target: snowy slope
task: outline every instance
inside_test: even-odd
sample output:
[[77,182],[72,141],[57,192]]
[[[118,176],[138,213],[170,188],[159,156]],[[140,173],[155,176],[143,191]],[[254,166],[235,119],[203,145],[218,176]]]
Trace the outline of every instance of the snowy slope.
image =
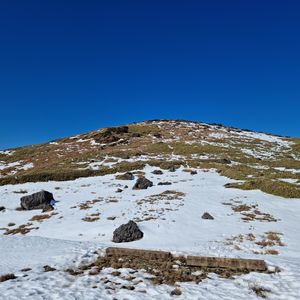
[[[68,267],[77,266],[83,262],[90,261],[109,246],[116,246],[111,240],[114,229],[131,219],[137,220],[139,226],[144,233],[144,238],[138,241],[116,245],[125,247],[168,250],[175,254],[187,254],[265,259],[270,268],[279,267],[281,272],[273,274],[252,273],[231,279],[223,279],[213,274],[200,283],[179,283],[183,294],[177,299],[258,299],[251,287],[263,287],[270,290],[267,294],[269,299],[300,299],[300,250],[300,226],[298,218],[300,211],[300,199],[286,199],[266,194],[260,191],[247,191],[223,188],[229,179],[221,176],[214,171],[200,171],[194,176],[180,168],[174,172],[163,171],[164,175],[155,175],[151,173],[155,168],[147,166],[144,170],[146,177],[154,182],[154,186],[145,190],[131,190],[135,181],[116,180],[114,175],[78,179],[73,181],[59,182],[30,183],[0,186],[0,204],[7,208],[0,215],[0,274],[15,273],[17,279],[0,283],[0,299],[171,299],[170,292],[174,287],[162,285],[152,285],[143,271],[136,273],[137,280],[142,280],[133,291],[121,289],[109,290],[103,282],[103,278],[111,278],[111,269],[104,270],[98,276],[84,275],[75,278],[63,271]],[[41,211],[18,211],[20,196],[42,190],[47,190],[53,193],[57,202],[54,212],[46,213],[50,218],[37,221],[29,221],[33,216],[40,215]],[[252,221],[244,222],[241,212],[232,210],[239,205],[247,205],[258,214]],[[281,243],[265,247],[258,244],[270,231],[278,233]],[[13,229],[26,223],[31,223],[28,227],[33,229],[25,235],[4,235],[6,229]],[[176,191],[174,199],[168,199],[164,196],[157,196],[167,190]],[[55,267],[57,271],[45,273],[42,268],[45,264]],[[215,220],[205,220],[200,217],[207,211],[213,216]],[[163,186],[156,185],[161,181],[170,181],[173,185]],[[83,221],[85,217],[96,218],[93,222]],[[278,251],[277,255],[268,254],[267,250]],[[125,276],[130,271],[125,269],[121,272]],[[247,239],[250,233],[254,236],[254,240]],[[115,193],[118,188],[123,189],[121,193]],[[32,268],[27,272],[20,270],[25,268]],[[16,225],[8,226],[8,222]]]

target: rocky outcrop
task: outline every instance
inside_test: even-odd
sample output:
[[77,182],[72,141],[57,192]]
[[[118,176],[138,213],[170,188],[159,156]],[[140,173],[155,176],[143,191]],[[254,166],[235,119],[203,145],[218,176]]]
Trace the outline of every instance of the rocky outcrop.
[[95,141],[99,143],[111,143],[119,141],[122,137],[122,135],[127,134],[128,132],[128,126],[120,126],[116,127],[112,127],[108,128],[105,129],[94,137]]
[[135,222],[131,220],[126,224],[124,224],[117,228],[113,233],[113,239],[112,241],[116,243],[129,242],[141,239],[142,237],[143,239],[143,233]]

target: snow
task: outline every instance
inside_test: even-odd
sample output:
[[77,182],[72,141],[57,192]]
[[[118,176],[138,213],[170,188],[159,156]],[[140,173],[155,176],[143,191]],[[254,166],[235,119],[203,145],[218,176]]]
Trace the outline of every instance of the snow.
[[300,183],[298,183],[298,179],[288,178],[279,178],[279,180],[285,182],[289,183],[294,184],[300,184]]
[[0,154],[4,155],[8,155],[9,156],[13,155],[15,151],[11,150],[0,150]]
[[254,149],[241,148],[241,152],[242,152],[250,156],[252,156],[256,158],[262,158],[260,159],[270,158],[268,159],[272,158],[273,153],[270,151],[266,151],[262,150]]
[[283,138],[277,136],[269,135],[269,134],[247,131],[243,131],[239,132],[235,132],[235,134],[239,136],[243,136],[268,142],[277,144],[280,146],[284,147],[288,147],[293,144],[292,142],[284,140]]
[[[138,241],[116,245],[124,247],[167,250],[175,254],[185,254],[253,258],[265,259],[270,267],[275,266],[281,267],[281,272],[273,274],[252,273],[231,279],[223,279],[213,274],[209,274],[209,278],[198,284],[192,283],[179,283],[182,293],[177,299],[258,299],[249,287],[258,286],[269,288],[268,299],[300,299],[300,275],[298,271],[300,267],[300,226],[298,217],[300,210],[300,199],[284,199],[257,191],[246,191],[235,189],[227,189],[222,186],[230,181],[213,171],[199,171],[195,176],[179,169],[175,172],[163,171],[164,175],[154,175],[150,173],[155,169],[147,165],[144,170],[146,177],[153,181],[154,186],[145,190],[131,190],[135,181],[116,180],[114,175],[78,179],[73,181],[32,183],[0,186],[0,205],[6,207],[6,211],[0,213],[0,228],[5,228],[9,222],[16,223],[10,229],[30,222],[35,229],[24,235],[2,235],[6,231],[0,230],[0,275],[12,272],[19,278],[0,283],[0,299],[114,299],[173,299],[169,292],[175,287],[163,285],[152,285],[144,271],[140,270],[137,274],[137,280],[143,280],[134,291],[119,289],[113,292],[102,281],[105,277],[109,278],[111,270],[106,269],[96,276],[86,274],[74,277],[63,271],[68,267],[77,266],[86,261],[91,261],[98,253],[103,254],[106,247],[115,245],[111,240],[114,229],[131,219],[137,218],[144,219],[146,214],[154,219],[137,223],[144,233],[144,238]],[[17,211],[20,197],[41,190],[42,188],[53,193],[57,201],[54,214],[41,222],[29,220],[41,211]],[[254,254],[253,252],[262,250],[259,245],[245,239],[241,242],[237,241],[228,245],[225,241],[241,234],[245,236],[251,232],[260,241],[267,231],[279,232],[285,246],[275,246],[271,248],[279,251],[279,255]],[[260,211],[271,214],[277,222],[261,222],[257,220],[248,223],[243,221],[240,214],[224,203],[257,205]],[[186,194],[173,200],[159,200],[152,202],[147,201],[148,197],[162,193],[168,189]],[[94,222],[86,222],[81,219],[98,212],[100,219]],[[42,268],[45,264],[55,267],[58,271],[45,273]],[[213,215],[214,220],[204,220],[200,217],[205,211]],[[172,186],[157,186],[159,181],[172,181]],[[79,204],[89,204],[89,209],[80,209]],[[33,268],[30,272],[19,271],[26,267]],[[123,188],[123,193],[116,193],[117,188]],[[129,269],[122,269],[122,274],[128,274]],[[116,217],[114,221],[106,219],[112,216]],[[146,293],[138,292],[145,288]],[[28,193],[20,194],[21,190]],[[123,185],[129,185],[126,190]]]
[[10,168],[14,168],[16,169],[12,171],[11,170],[10,175],[12,175],[16,173],[16,170],[26,170],[30,169],[34,167],[33,163],[27,163],[23,165],[22,166],[23,161],[18,161],[10,163],[1,162],[0,160],[0,170],[4,170]]
[[0,170],[3,170],[8,168],[15,167],[20,165],[20,163],[18,160],[17,162],[7,163],[0,162]]
[[274,169],[278,170],[279,171],[286,172],[290,172],[294,174],[300,173],[300,170],[298,169],[291,169],[283,167],[275,167]]
[[28,163],[22,166],[22,168],[23,170],[27,170],[33,168],[34,167],[33,163]]

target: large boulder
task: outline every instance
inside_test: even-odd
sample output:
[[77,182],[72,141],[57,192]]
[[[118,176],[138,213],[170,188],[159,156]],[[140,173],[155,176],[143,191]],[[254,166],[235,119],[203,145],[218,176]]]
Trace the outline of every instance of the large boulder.
[[126,224],[124,224],[117,228],[113,233],[113,239],[112,241],[116,243],[129,242],[141,239],[142,237],[143,239],[143,233],[135,222],[131,220]]
[[133,189],[137,190],[144,189],[148,189],[146,188],[151,187],[153,186],[153,182],[144,177],[139,177],[141,178],[138,178],[134,186],[133,185]]
[[45,190],[38,192],[30,195],[24,196],[20,199],[21,203],[21,208],[26,209],[24,210],[44,209],[50,206],[53,202],[54,201],[53,194],[47,191],[43,191]]

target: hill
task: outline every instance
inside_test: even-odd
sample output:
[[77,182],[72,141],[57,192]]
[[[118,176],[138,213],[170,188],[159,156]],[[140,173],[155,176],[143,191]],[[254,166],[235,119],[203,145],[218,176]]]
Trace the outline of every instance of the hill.
[[[299,218],[300,206],[300,140],[227,127],[221,125],[171,120],[155,120],[98,130],[41,144],[12,149],[2,150],[0,156],[0,299],[202,299],[299,299],[300,283]],[[188,255],[222,257],[265,260],[267,267],[266,271],[228,268],[192,267],[187,264]],[[123,248],[170,251],[173,257],[151,259],[145,258],[105,257],[106,248],[115,246]],[[21,200],[42,190],[50,192],[54,197],[47,207],[27,211]],[[141,233],[135,241],[115,243],[116,229],[130,220],[134,221]]]
[[214,169],[224,176],[241,181],[230,186],[243,189],[259,189],[268,193],[290,198],[300,198],[300,139],[283,137],[222,126],[218,124],[209,124],[187,121],[165,120],[150,121],[102,129],[71,137],[59,139],[48,143],[0,151],[0,185],[53,180],[71,180],[81,177],[96,176],[131,170],[142,169],[145,165],[158,166],[164,169],[182,166],[187,168]]

